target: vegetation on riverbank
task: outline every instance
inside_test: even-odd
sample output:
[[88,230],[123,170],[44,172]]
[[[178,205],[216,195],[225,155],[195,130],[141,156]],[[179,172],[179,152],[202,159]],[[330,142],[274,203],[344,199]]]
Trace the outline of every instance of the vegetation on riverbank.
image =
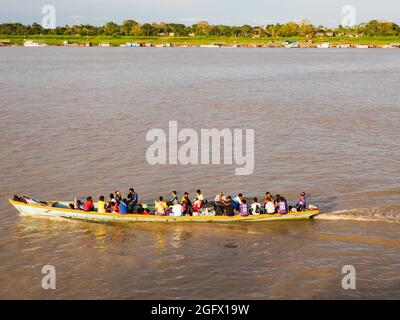
[[214,44],[231,45],[258,45],[268,43],[280,43],[287,40],[294,40],[300,43],[305,43],[310,40],[314,43],[328,42],[332,44],[346,43],[356,45],[360,44],[377,45],[388,45],[394,43],[400,43],[400,36],[374,37],[359,37],[355,38],[341,37],[320,37],[311,39],[304,37],[290,37],[286,38],[278,37],[258,38],[205,36],[183,37],[146,37],[124,36],[75,36],[53,35],[33,35],[29,36],[21,35],[16,36],[0,35],[0,39],[7,39],[12,43],[18,45],[23,45],[24,40],[34,40],[56,46],[63,45],[64,40],[71,44],[81,44],[90,43],[95,46],[104,43],[110,43],[111,46],[117,46],[128,43],[151,43],[154,45],[165,43],[169,43],[173,45],[184,45],[193,46]]
[[255,27],[249,25],[237,26],[211,25],[204,21],[188,26],[182,24],[166,23],[140,24],[133,20],[126,20],[121,25],[111,22],[107,23],[103,26],[79,25],[59,27],[52,29],[44,29],[40,24],[25,25],[18,23],[8,23],[0,24],[0,39],[7,39],[13,44],[22,45],[25,40],[35,40],[51,45],[62,45],[65,40],[70,44],[79,44],[90,43],[95,46],[105,42],[113,46],[117,46],[127,43],[150,43],[155,45],[163,43],[174,45],[186,45],[190,46],[215,44],[228,45],[256,45],[270,43],[281,43],[287,40],[292,40],[302,43],[317,43],[328,42],[332,44],[346,43],[353,45],[365,44],[380,46],[395,43],[400,43],[400,28],[397,24],[390,22],[373,20],[368,23],[349,27],[328,28],[321,26],[317,27],[305,20],[298,24],[294,22]]

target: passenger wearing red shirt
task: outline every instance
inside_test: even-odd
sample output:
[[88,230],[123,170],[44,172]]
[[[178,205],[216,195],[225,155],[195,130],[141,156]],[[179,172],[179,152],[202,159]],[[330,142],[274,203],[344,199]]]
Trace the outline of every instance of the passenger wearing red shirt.
[[112,206],[112,213],[116,213],[119,214],[120,212],[120,208],[118,204],[119,203],[114,203]]
[[84,211],[94,211],[94,204],[91,196],[90,196],[86,198],[88,199],[87,200],[84,205],[83,208]]

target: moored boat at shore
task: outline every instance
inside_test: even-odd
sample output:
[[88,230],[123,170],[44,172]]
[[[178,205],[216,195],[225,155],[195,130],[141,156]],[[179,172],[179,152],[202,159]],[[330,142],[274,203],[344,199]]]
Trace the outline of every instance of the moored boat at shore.
[[[238,215],[232,216],[207,215],[189,216],[164,216],[137,214],[126,214],[100,213],[96,211],[86,211],[70,209],[67,201],[50,201],[40,204],[26,203],[9,199],[9,203],[15,207],[22,215],[38,217],[74,219],[101,222],[255,222],[266,221],[289,220],[301,220],[310,219],[319,214],[319,210],[310,210],[298,212],[291,212],[285,215],[277,214],[266,214],[243,216]],[[142,204],[144,208],[150,208],[154,206],[150,204]]]
[[47,46],[47,44],[45,43],[40,42],[31,40],[28,40],[24,41],[23,45],[26,47],[40,47]]
[[330,48],[330,43],[326,42],[322,42],[324,43],[317,44],[317,48],[323,49],[327,49]]

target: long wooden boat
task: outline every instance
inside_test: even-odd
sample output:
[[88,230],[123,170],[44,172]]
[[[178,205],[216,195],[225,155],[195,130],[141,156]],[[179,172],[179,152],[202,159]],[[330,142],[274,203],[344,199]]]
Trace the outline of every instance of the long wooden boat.
[[[253,222],[266,221],[289,220],[301,220],[310,219],[319,214],[319,210],[311,210],[299,212],[291,212],[285,215],[275,214],[250,215],[246,217],[238,215],[232,216],[185,216],[179,217],[136,214],[120,214],[91,212],[69,209],[68,202],[62,201],[48,201],[46,205],[34,204],[29,204],[9,199],[9,201],[22,215],[44,217],[54,217],[102,222]],[[143,208],[147,206],[151,207],[152,205],[143,204]]]

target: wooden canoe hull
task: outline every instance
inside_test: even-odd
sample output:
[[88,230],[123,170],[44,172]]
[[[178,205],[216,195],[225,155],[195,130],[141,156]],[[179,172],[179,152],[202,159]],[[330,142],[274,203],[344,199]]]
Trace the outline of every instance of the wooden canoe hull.
[[14,206],[19,211],[21,215],[44,217],[54,217],[92,221],[99,222],[255,222],[266,221],[289,220],[303,220],[312,218],[320,213],[318,210],[311,210],[307,211],[290,213],[285,215],[275,214],[250,215],[246,217],[243,217],[239,215],[231,216],[184,216],[180,217],[134,214],[117,214],[107,213],[89,212],[78,210],[32,204],[27,204],[9,199],[10,204]]

